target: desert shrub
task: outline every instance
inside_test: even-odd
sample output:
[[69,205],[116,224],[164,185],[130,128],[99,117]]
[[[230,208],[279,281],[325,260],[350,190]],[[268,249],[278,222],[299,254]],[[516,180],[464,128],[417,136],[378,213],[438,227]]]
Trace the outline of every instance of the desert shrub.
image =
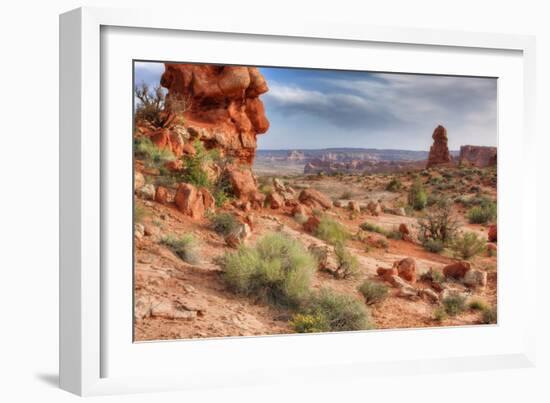
[[305,223],[308,219],[308,216],[305,215],[300,213],[295,213],[293,217],[296,222],[301,225]]
[[320,220],[320,222],[315,232],[315,236],[333,245],[342,244],[348,239],[349,239],[350,235],[346,228],[342,224],[335,220],[327,216],[323,216]]
[[439,307],[434,310],[433,315],[434,320],[438,322],[441,322],[447,318],[448,316],[444,308],[443,307]]
[[495,220],[497,212],[496,202],[489,201],[487,202],[483,202],[481,205],[473,207],[468,211],[467,216],[470,223],[480,224],[484,224],[491,221]]
[[389,291],[388,287],[384,284],[377,282],[365,281],[359,286],[358,291],[364,296],[366,304],[368,305],[380,302],[386,298]]
[[474,299],[469,302],[468,307],[472,310],[483,311],[489,307],[487,305],[483,300],[479,299]]
[[458,236],[451,242],[450,247],[453,251],[456,256],[463,259],[469,259],[478,254],[482,252],[486,249],[486,242],[474,233],[468,232],[462,234]]
[[385,236],[387,235],[387,231],[383,228],[375,224],[369,223],[370,222],[365,222],[360,225],[360,227],[361,229],[366,231],[375,232],[381,234]]
[[141,223],[143,220],[148,214],[146,210],[143,206],[136,203],[134,205],[134,222],[137,223]]
[[427,195],[424,187],[421,182],[417,178],[412,184],[408,194],[408,203],[413,209],[418,210],[422,210],[425,208],[427,201]]
[[345,248],[343,244],[338,243],[334,249],[339,269],[341,272],[343,278],[347,278],[356,275],[359,267],[359,262],[356,256],[351,253]]
[[134,140],[134,150],[136,157],[144,159],[152,166],[158,167],[162,166],[165,162],[173,160],[175,158],[173,154],[167,149],[160,149],[147,137],[136,137]]
[[160,113],[163,111],[165,102],[165,95],[161,86],[156,86],[151,89],[144,81],[141,85],[134,88],[135,97],[140,101],[136,103],[135,114],[135,119],[147,121],[157,127],[161,127],[164,123]]
[[325,332],[330,330],[329,325],[325,316],[320,314],[302,314],[300,313],[293,316],[290,322],[290,326],[298,333],[308,333]]
[[198,140],[194,142],[194,147],[196,151],[195,155],[187,156],[183,159],[184,171],[184,175],[183,180],[198,187],[211,187],[211,185],[205,166],[211,158],[209,154],[205,149],[203,144]]
[[340,196],[339,198],[342,199],[350,199],[354,196],[353,195],[351,191],[344,191]]
[[429,207],[435,205],[441,201],[442,197],[440,194],[436,193],[430,193],[428,196],[426,204]]
[[362,330],[371,328],[369,321],[368,312],[365,305],[353,297],[348,295],[335,293],[335,292],[325,288],[320,290],[318,294],[313,294],[305,306],[305,313],[309,315],[320,316],[326,320],[328,331],[347,331]]
[[391,192],[395,192],[399,191],[402,187],[402,184],[400,180],[395,178],[393,178],[388,184],[386,187],[386,190]]
[[425,239],[422,243],[423,247],[427,250],[433,253],[438,253],[442,252],[444,248],[444,244],[441,240],[431,239]]
[[394,229],[391,230],[386,232],[386,237],[389,239],[397,240],[401,240],[403,239],[403,235],[399,230],[394,228]]
[[223,236],[227,236],[232,232],[239,226],[239,222],[235,216],[230,213],[223,212],[216,214],[209,214],[208,217],[210,219],[212,228],[215,232]]
[[243,295],[256,296],[265,301],[277,306],[298,307],[308,296],[311,279],[316,267],[316,262],[313,256],[305,250],[302,244],[281,234],[269,234],[260,239],[254,247],[241,246],[236,252],[229,252],[222,256],[220,263],[224,269],[223,278],[230,289]]
[[442,299],[442,303],[446,313],[451,316],[455,316],[461,313],[465,310],[466,306],[466,298],[459,294],[452,294]]
[[453,239],[456,233],[459,224],[452,214],[451,205],[447,199],[440,199],[438,203],[431,208],[423,217],[418,220],[419,230],[419,238],[424,245],[428,240],[439,241],[444,245]]
[[198,262],[198,243],[195,237],[191,234],[186,234],[179,237],[172,235],[167,235],[161,239],[161,243],[167,246],[180,258],[185,261],[189,263],[194,264]]
[[497,312],[496,308],[486,307],[486,308],[482,310],[482,323],[487,324],[493,324],[497,323]]
[[445,277],[441,271],[431,269],[427,271],[426,271],[420,275],[420,280],[425,281],[432,282],[441,284],[445,282]]

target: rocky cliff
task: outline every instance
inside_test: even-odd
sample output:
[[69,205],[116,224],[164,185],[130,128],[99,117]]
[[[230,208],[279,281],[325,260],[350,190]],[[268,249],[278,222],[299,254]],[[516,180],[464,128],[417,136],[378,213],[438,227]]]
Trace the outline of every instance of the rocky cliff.
[[448,145],[448,140],[446,128],[441,125],[438,125],[433,132],[432,137],[434,141],[432,146],[431,146],[427,164],[427,169],[434,166],[445,165],[452,163],[452,158],[449,152]]
[[267,131],[270,125],[266,117],[263,104],[259,96],[268,91],[267,83],[257,68],[252,67],[165,63],[165,71],[161,79],[161,85],[167,89],[166,108],[168,113],[182,116],[183,125],[190,137],[198,139],[203,142],[207,149],[219,149],[222,155],[233,157],[239,162],[249,165],[254,161],[256,146],[256,136]]
[[464,166],[486,167],[491,166],[495,166],[497,163],[497,151],[496,147],[464,145],[460,147],[459,165]]

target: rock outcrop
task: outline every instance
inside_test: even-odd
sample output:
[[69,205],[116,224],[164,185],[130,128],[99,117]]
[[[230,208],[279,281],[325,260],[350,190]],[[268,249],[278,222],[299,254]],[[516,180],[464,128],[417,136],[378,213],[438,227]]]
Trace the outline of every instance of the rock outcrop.
[[460,147],[459,166],[470,166],[483,168],[484,167],[495,166],[497,163],[497,147],[478,146],[468,145],[464,145]]
[[447,165],[452,162],[452,158],[449,152],[448,146],[448,142],[447,131],[443,126],[439,125],[435,128],[432,137],[434,141],[432,146],[431,146],[428,158],[427,167],[428,168],[435,166],[443,165]]
[[[266,117],[263,104],[259,96],[268,91],[267,83],[257,68],[253,67],[165,63],[165,70],[161,79],[161,85],[169,90],[166,99],[167,112],[183,117],[180,130],[187,132],[190,138],[201,140],[207,149],[219,149],[222,155],[235,158],[238,162],[250,165],[254,160],[256,149],[256,136],[267,131],[270,125]],[[162,133],[163,141],[172,141],[173,133],[177,131],[172,128],[169,133]]]

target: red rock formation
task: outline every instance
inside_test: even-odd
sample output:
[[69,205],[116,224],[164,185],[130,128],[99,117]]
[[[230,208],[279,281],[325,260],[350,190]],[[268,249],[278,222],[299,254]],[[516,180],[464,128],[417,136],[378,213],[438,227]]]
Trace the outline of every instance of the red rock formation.
[[204,188],[198,189],[191,184],[181,183],[178,188],[175,197],[175,201],[176,205],[181,212],[193,218],[202,218],[207,210],[214,206],[214,199],[208,190]]
[[416,264],[414,259],[410,258],[405,258],[395,262],[393,266],[398,272],[398,276],[411,283],[416,283]]
[[460,261],[459,262],[453,263],[448,265],[443,268],[443,273],[445,277],[450,277],[456,279],[462,279],[471,268],[470,262]]
[[254,160],[256,148],[256,136],[267,131],[270,125],[266,117],[263,104],[258,96],[268,91],[267,83],[257,68],[251,67],[166,63],[164,73],[161,79],[161,85],[168,89],[166,105],[168,110],[183,117],[183,125],[190,135],[202,141],[207,149],[218,148],[223,155],[234,157],[240,162],[250,165]]
[[330,209],[332,206],[332,201],[326,196],[320,192],[314,189],[303,189],[299,196],[299,201],[309,207],[314,208]]
[[488,232],[488,241],[491,242],[497,242],[497,226],[496,224],[490,226]]
[[447,143],[448,143],[447,133],[446,129],[442,125],[438,125],[434,131],[432,137],[434,142],[430,149],[427,166],[428,169],[433,166],[449,164],[452,162]]
[[491,166],[495,166],[497,162],[497,148],[495,147],[465,145],[464,145],[460,147],[459,165],[464,166],[486,167]]

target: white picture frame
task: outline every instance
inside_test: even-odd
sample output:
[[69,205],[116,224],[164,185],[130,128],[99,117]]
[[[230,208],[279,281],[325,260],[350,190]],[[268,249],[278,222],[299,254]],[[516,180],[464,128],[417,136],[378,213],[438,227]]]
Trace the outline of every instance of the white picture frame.
[[[536,232],[534,139],[535,39],[529,36],[373,27],[331,23],[280,24],[275,21],[248,22],[218,19],[179,19],[178,14],[145,10],[121,10],[97,8],[80,8],[60,16],[60,384],[63,389],[81,395],[146,392],[179,389],[250,385],[273,382],[291,382],[365,376],[373,374],[408,374],[533,366],[535,361],[534,322],[525,312],[534,312],[535,285],[525,279],[536,278],[535,244],[528,245],[526,234]],[[105,215],[114,199],[124,200],[124,193],[116,194],[110,183],[124,176],[130,154],[116,168],[110,159],[114,150],[123,151],[127,144],[113,141],[103,135],[115,129],[126,130],[129,118],[121,125],[105,105],[113,105],[113,100],[131,100],[131,92],[122,95],[132,80],[118,86],[130,67],[124,62],[133,59],[180,60],[163,45],[155,52],[147,36],[154,35],[159,44],[176,43],[187,33],[193,33],[188,42],[195,51],[194,62],[205,58],[193,41],[204,41],[204,52],[220,41],[229,43],[236,38],[249,46],[271,47],[275,50],[269,54],[258,51],[232,61],[222,52],[202,61],[266,65],[287,58],[282,64],[287,65],[295,50],[283,55],[281,49],[286,43],[303,49],[314,42],[334,52],[342,52],[341,66],[349,66],[352,52],[392,50],[380,59],[379,68],[388,71],[391,61],[396,71],[454,74],[491,75],[491,71],[501,72],[504,82],[499,89],[499,267],[510,268],[499,282],[499,324],[493,327],[408,330],[296,336],[275,336],[134,344],[128,337],[128,295],[115,302],[110,293],[123,289],[132,273],[107,271],[111,259],[125,259],[122,253],[114,254],[105,239],[115,237],[129,215]],[[436,346],[433,352],[421,346],[417,352],[383,348],[398,345],[406,337],[411,344]],[[324,67],[311,49],[310,59],[294,62],[301,67]],[[146,371],[154,361],[166,370],[155,375]],[[142,51],[131,45],[131,36],[141,35]],[[523,162],[521,170],[514,169],[512,160],[519,154]],[[461,347],[446,350],[443,346],[462,341]],[[510,294],[516,284],[513,303],[501,298]],[[354,353],[351,346],[363,345],[363,355]],[[403,59],[408,51],[426,56]],[[316,352],[320,349],[334,352],[319,358]],[[440,60],[433,55],[442,51],[446,56]],[[427,71],[425,63],[431,60],[433,66]],[[333,346],[345,346],[336,354]],[[364,63],[356,57],[358,70]],[[131,102],[120,111],[131,110]],[[377,352],[367,347],[375,344]]]

